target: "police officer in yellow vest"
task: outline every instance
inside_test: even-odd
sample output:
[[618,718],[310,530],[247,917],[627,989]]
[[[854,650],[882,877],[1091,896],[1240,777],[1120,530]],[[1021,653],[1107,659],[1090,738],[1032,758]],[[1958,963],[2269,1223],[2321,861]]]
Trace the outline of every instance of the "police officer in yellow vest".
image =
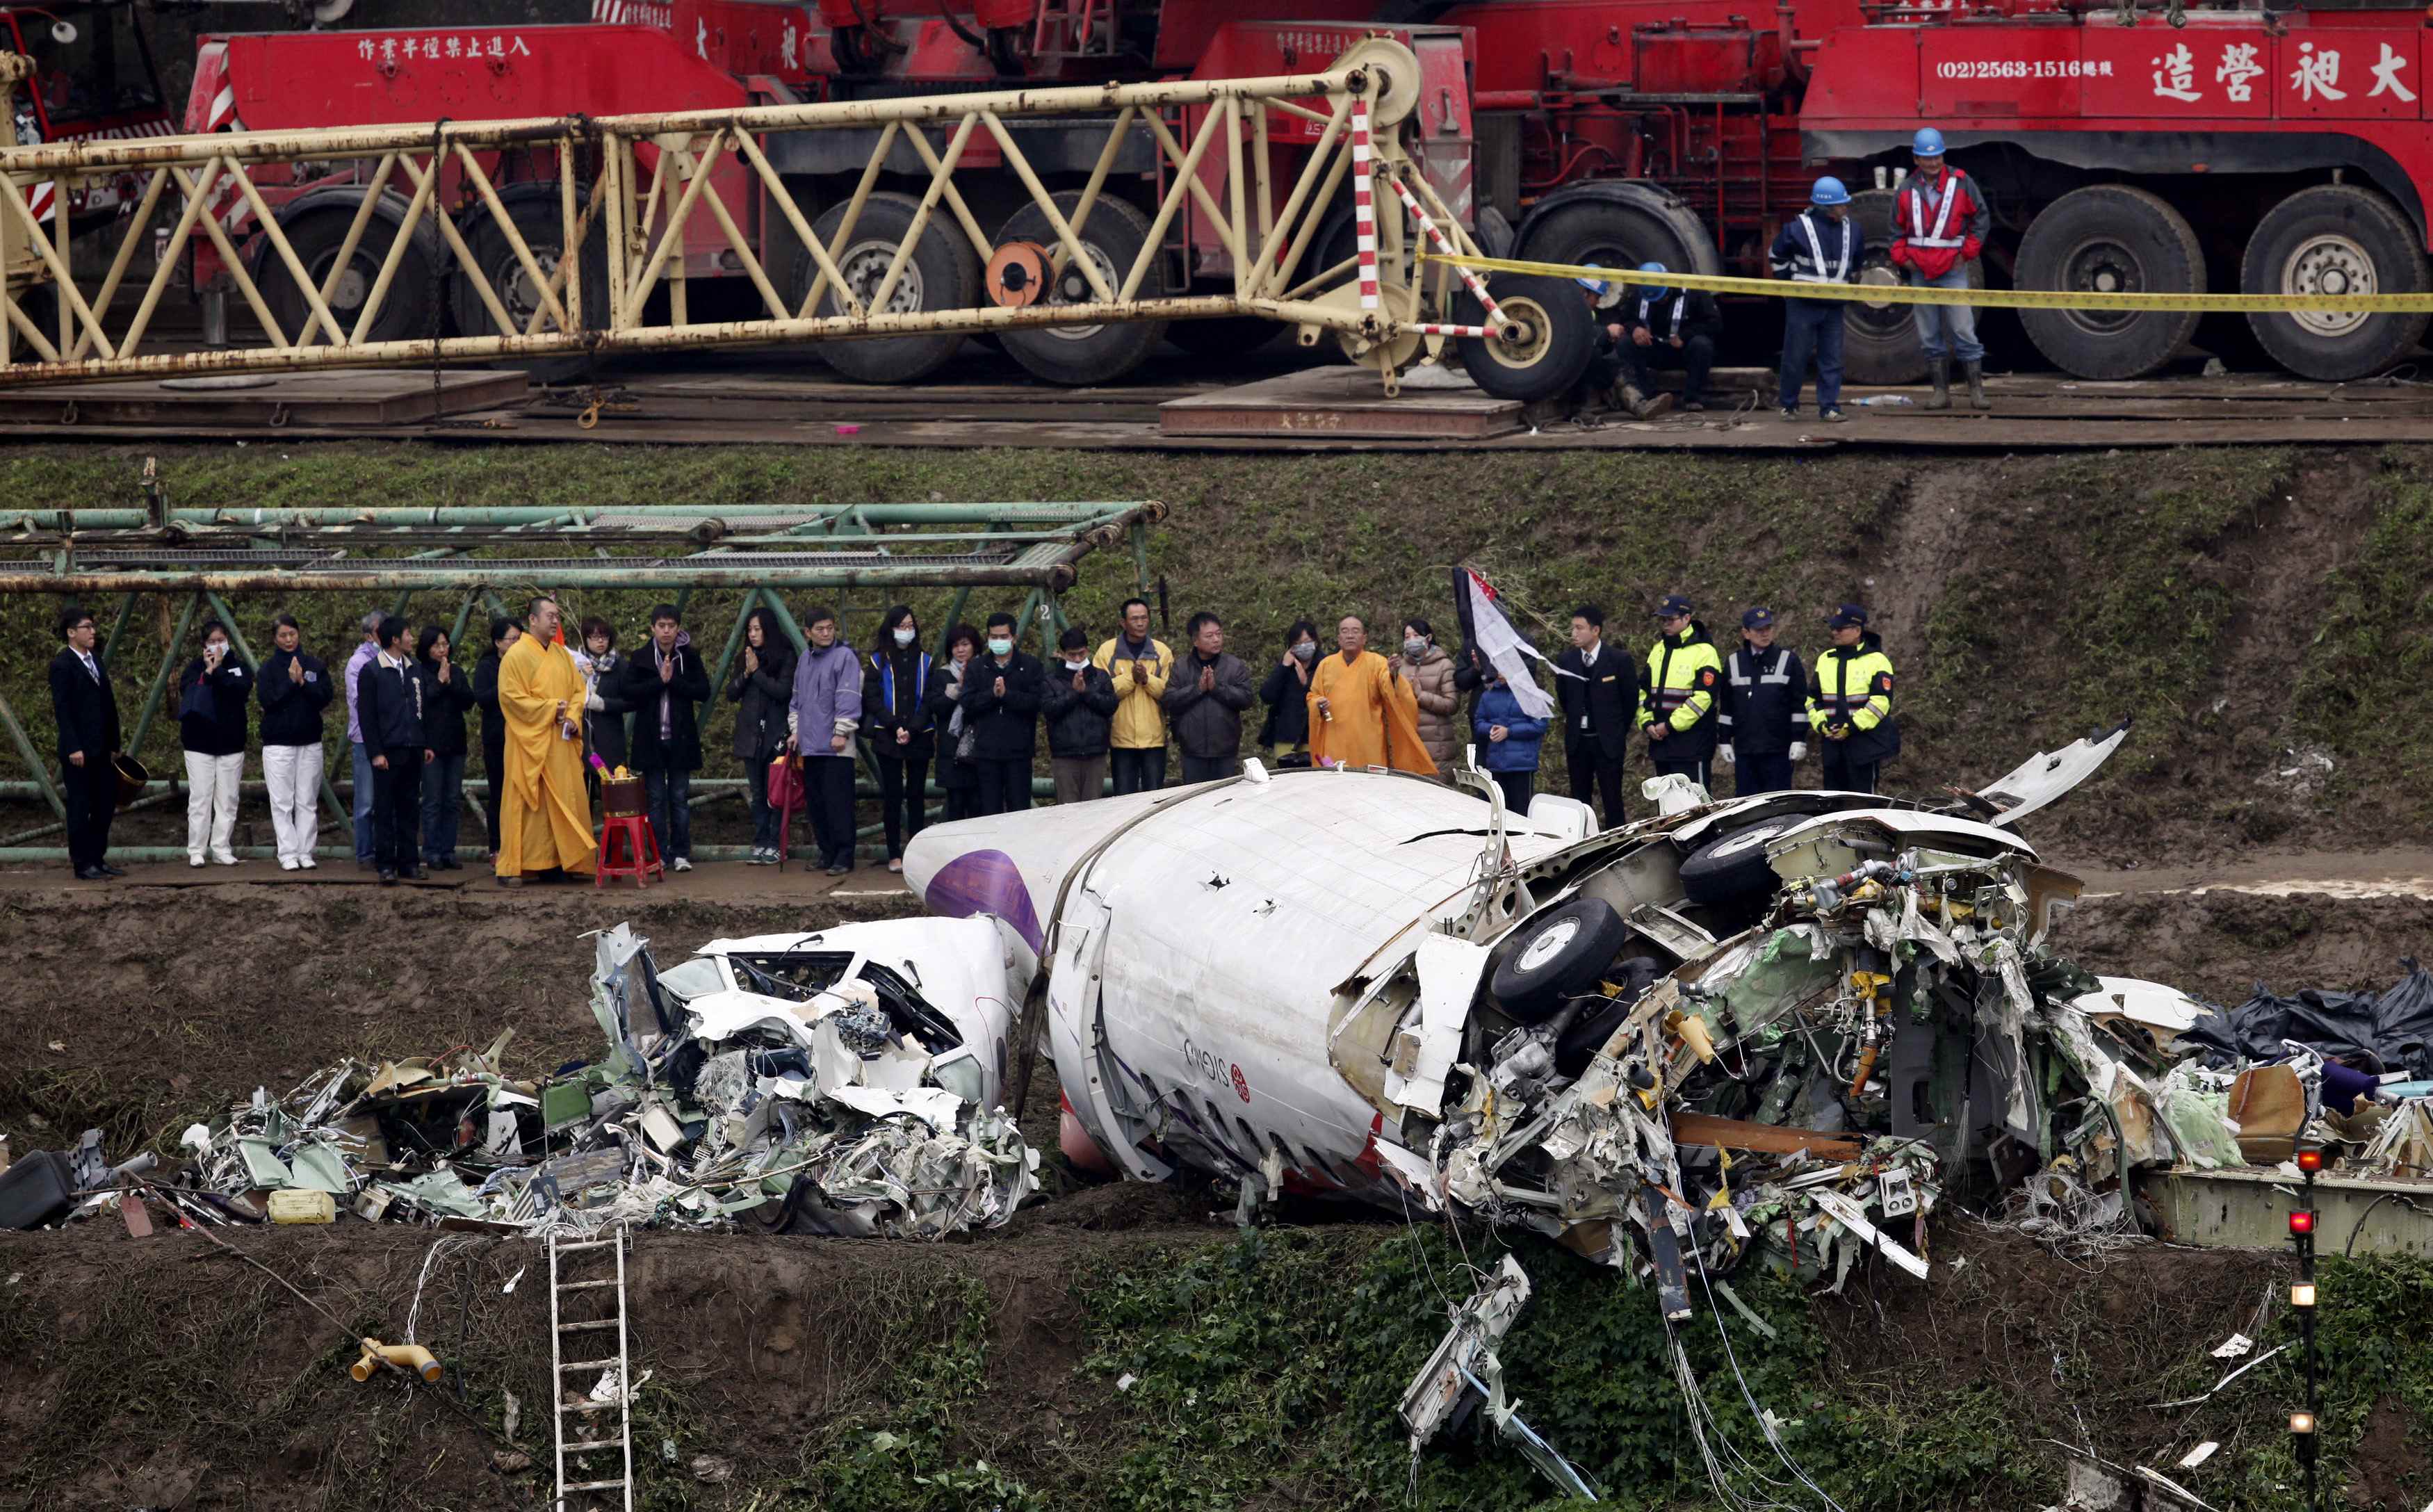
[[1814,669],[1814,690],[1809,705],[1810,724],[1819,739],[1822,788],[1829,790],[1875,793],[1880,764],[1899,752],[1899,729],[1893,711],[1894,669],[1878,634],[1867,628],[1868,613],[1862,604],[1843,603],[1828,620],[1834,644],[1818,655]]
[[1716,749],[1722,659],[1703,625],[1693,619],[1694,607],[1690,599],[1677,594],[1667,597],[1653,613],[1663,633],[1648,651],[1642,669],[1639,727],[1647,735],[1649,757],[1658,776],[1681,773],[1704,787],[1710,785],[1712,761]]

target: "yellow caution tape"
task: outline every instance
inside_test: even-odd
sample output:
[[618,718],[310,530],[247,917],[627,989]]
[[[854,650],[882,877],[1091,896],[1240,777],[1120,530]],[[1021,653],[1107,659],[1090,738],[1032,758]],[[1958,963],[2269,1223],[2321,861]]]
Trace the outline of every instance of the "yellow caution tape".
[[[1568,279],[1593,278],[1614,282],[1776,297],[1856,301],[1876,309],[1891,305],[1963,305],[1979,308],[2168,311],[2216,313],[2269,313],[2305,312],[2368,314],[2433,314],[2433,292],[2367,295],[2217,295],[1957,289],[1872,283],[1846,285],[1809,283],[1781,280],[1666,273],[1659,275],[1629,270],[1422,252],[1420,260],[1479,270],[1543,275]],[[1870,275],[1881,278],[1893,270],[1878,269]]]

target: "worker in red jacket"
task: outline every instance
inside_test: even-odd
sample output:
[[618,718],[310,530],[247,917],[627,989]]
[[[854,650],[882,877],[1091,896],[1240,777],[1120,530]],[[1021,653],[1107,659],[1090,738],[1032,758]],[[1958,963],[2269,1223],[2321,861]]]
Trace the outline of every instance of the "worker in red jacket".
[[[1902,269],[1908,285],[1960,289],[1968,288],[1967,263],[1978,258],[1990,225],[1990,211],[1977,183],[1959,169],[1946,165],[1944,138],[1936,127],[1923,127],[1914,134],[1913,149],[1914,171],[1904,179],[1896,195],[1891,263]],[[1982,348],[1976,336],[1974,308],[1964,304],[1914,305],[1916,326],[1929,365],[1932,392],[1923,408],[1941,411],[1950,407],[1949,360],[1955,349],[1963,366],[1972,409],[1990,409],[1982,382]]]

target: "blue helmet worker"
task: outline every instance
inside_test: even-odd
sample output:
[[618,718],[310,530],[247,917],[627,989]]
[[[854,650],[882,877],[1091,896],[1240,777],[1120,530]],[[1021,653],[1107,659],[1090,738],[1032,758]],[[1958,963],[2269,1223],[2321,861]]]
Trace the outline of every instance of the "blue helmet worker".
[[[1841,179],[1829,176],[1814,180],[1810,208],[1786,221],[1770,247],[1769,262],[1776,276],[1804,285],[1847,285],[1864,263],[1864,237],[1856,221],[1849,216],[1850,195]],[[1812,297],[1786,297],[1783,350],[1778,401],[1786,421],[1798,418],[1802,384],[1812,360],[1815,365],[1820,419],[1834,424],[1846,418],[1838,405],[1844,372],[1844,298]]]
[[[1658,392],[1657,368],[1678,368],[1685,376],[1678,407],[1687,412],[1701,411],[1722,321],[1712,294],[1638,280],[1629,285],[1621,303],[1621,334],[1615,348],[1620,366],[1617,406],[1641,418],[1651,418],[1673,407],[1673,396]],[[1641,275],[1666,275],[1671,271],[1664,263],[1650,261],[1639,265]]]

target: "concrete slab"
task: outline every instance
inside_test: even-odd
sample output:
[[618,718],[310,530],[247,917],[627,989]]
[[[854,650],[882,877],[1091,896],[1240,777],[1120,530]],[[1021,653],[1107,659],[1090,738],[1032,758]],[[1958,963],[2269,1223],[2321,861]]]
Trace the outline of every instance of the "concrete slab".
[[1480,439],[1511,433],[1523,428],[1522,403],[1489,397],[1466,381],[1447,382],[1438,369],[1419,369],[1398,397],[1386,398],[1374,371],[1341,365],[1288,374],[1228,389],[1169,400],[1158,407],[1161,434],[1189,436],[1306,437],[1350,439]]

